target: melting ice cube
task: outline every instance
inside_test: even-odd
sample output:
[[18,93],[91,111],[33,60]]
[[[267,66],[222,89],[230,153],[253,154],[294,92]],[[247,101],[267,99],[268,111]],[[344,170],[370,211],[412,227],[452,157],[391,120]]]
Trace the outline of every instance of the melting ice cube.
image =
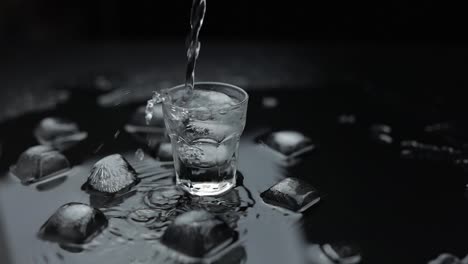
[[70,164],[66,157],[57,151],[48,146],[43,146],[39,145],[30,148],[21,154],[16,164],[12,169],[12,173],[18,177],[23,183],[31,183],[66,170],[70,168]]
[[308,248],[307,252],[307,256],[310,264],[333,264],[337,263],[346,264],[357,264],[361,262],[361,254],[359,248],[353,245],[345,244],[341,243],[335,244],[325,244],[321,246],[317,244],[312,245]]
[[42,120],[35,129],[34,134],[38,142],[43,145],[48,145],[60,150],[64,150],[86,139],[88,135],[87,132],[80,131],[76,123],[64,119],[52,117],[49,117]]
[[226,246],[236,238],[237,233],[228,226],[224,221],[208,212],[203,210],[196,210],[180,214],[166,230],[161,240],[163,244],[177,251],[189,256],[196,257],[204,257],[216,250]]
[[292,161],[295,158],[308,152],[312,151],[315,147],[312,143],[310,139],[299,132],[295,131],[289,131],[280,131],[261,136],[259,139],[260,142],[268,146],[275,151],[281,155]]
[[430,261],[429,260],[428,264],[463,264],[459,258],[451,254],[445,253],[444,253],[440,255],[435,259]]
[[325,244],[321,247],[323,252],[332,260],[336,263],[349,264],[356,264],[361,262],[361,256],[360,249],[356,246],[351,244],[341,243],[333,243],[329,244]]
[[267,203],[284,208],[297,212],[303,212],[316,203],[320,200],[320,195],[319,197],[318,191],[309,184],[300,179],[296,178],[289,177],[284,179],[261,194],[262,199]]
[[113,154],[102,159],[95,163],[92,169],[87,181],[84,186],[84,188],[88,186],[97,191],[105,193],[116,193],[137,183],[138,181],[135,170],[133,168],[120,154]]
[[57,242],[80,243],[86,243],[106,227],[108,223],[108,220],[102,212],[85,204],[79,203],[69,203],[62,206],[44,223],[39,232],[39,236],[43,239]]

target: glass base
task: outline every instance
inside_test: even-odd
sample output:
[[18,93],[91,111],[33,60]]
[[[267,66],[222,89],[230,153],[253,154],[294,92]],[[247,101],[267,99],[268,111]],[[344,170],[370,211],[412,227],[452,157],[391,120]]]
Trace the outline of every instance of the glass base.
[[188,181],[177,181],[177,184],[190,194],[198,196],[215,196],[223,194],[227,192],[235,186],[235,182],[205,182],[195,183]]

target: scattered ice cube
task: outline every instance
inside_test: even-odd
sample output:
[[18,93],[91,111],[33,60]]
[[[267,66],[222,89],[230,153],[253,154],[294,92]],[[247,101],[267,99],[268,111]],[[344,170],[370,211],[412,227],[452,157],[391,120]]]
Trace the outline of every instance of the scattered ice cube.
[[136,173],[132,166],[119,154],[113,154],[102,159],[95,163],[91,170],[90,176],[88,178],[86,185],[90,186],[91,188],[100,192],[107,193],[116,193],[137,183]]
[[97,209],[93,208],[88,205],[80,203],[69,203],[62,206],[44,223],[39,232],[39,236],[43,239],[57,242],[78,243],[86,243],[106,227],[109,222],[103,213]]
[[390,134],[392,132],[392,128],[388,125],[384,124],[375,124],[370,127],[370,129],[371,131],[377,133],[382,134],[380,133],[386,134]]
[[314,244],[310,246],[307,251],[307,255],[308,263],[313,264],[333,264],[337,263],[344,264],[356,264],[361,263],[361,254],[359,248],[353,245],[345,244],[339,243],[341,244],[326,244],[322,245]]
[[260,195],[265,202],[270,204],[291,210],[297,212],[303,212],[313,205],[317,203],[320,199],[318,191],[309,184],[300,179],[296,178],[289,177],[284,179],[264,192]]
[[338,123],[341,124],[354,124],[356,121],[356,116],[351,114],[343,114],[339,116],[338,117]]
[[274,108],[278,106],[278,99],[274,97],[269,96],[262,98],[262,104],[264,108],[268,108],[269,109]]
[[166,230],[161,240],[164,245],[186,255],[194,257],[204,257],[216,250],[226,246],[236,238],[237,233],[228,226],[224,221],[208,212],[203,210],[193,210],[180,215],[172,223]]
[[168,161],[173,160],[172,148],[172,144],[168,142],[162,142],[159,146],[157,156],[161,161]]
[[325,244],[321,246],[322,250],[334,263],[351,264],[355,264],[360,263],[362,258],[360,250],[357,246],[345,243],[333,243],[329,244]]
[[370,126],[370,136],[372,140],[378,142],[376,143],[386,144],[388,145],[393,143],[393,139],[391,135],[392,129],[389,125],[383,124],[374,124]]
[[440,123],[435,123],[424,127],[424,131],[428,133],[438,133],[447,131],[451,129],[454,129],[454,125],[452,123],[448,122],[444,122]]
[[70,164],[66,157],[59,152],[53,149],[52,147],[39,145],[30,148],[21,154],[16,164],[12,169],[12,173],[18,177],[23,183],[31,183],[66,170],[70,168]]
[[393,143],[393,139],[390,135],[386,134],[376,133],[378,134],[371,134],[371,139],[377,142],[378,143],[387,144],[391,144]]
[[144,151],[140,148],[138,148],[135,153],[135,158],[140,161],[142,161],[143,160],[145,156]]
[[445,253],[442,254],[437,257],[437,258],[432,260],[427,263],[429,264],[462,264],[462,263],[459,258],[451,254]]
[[436,145],[424,143],[418,141],[412,140],[405,140],[401,142],[401,156],[405,158],[412,159],[422,160],[443,161],[453,161],[457,160],[462,153],[460,150],[450,146],[442,145]]
[[306,252],[307,259],[307,263],[310,264],[336,264],[336,262],[333,262],[323,251],[320,245],[316,244],[312,244],[314,245],[309,246]]
[[299,132],[295,131],[284,131],[274,132],[268,135],[264,136],[259,140],[274,150],[290,159],[292,159],[311,151],[315,148],[310,139]]
[[87,132],[80,131],[77,124],[68,120],[53,117],[49,117],[42,120],[35,129],[34,134],[38,142],[43,145],[48,145],[60,150],[64,150],[86,139],[88,135]]

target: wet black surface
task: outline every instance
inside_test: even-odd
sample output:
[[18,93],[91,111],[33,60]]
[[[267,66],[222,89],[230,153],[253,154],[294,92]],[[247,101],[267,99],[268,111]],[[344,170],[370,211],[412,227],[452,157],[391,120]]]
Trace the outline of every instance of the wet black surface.
[[[244,177],[244,188],[233,190],[242,193],[251,193],[254,200],[241,215],[237,210],[220,208],[240,236],[240,261],[245,260],[250,263],[303,263],[304,244],[338,243],[348,241],[359,246],[364,263],[425,263],[442,252],[450,252],[461,257],[466,254],[465,240],[468,229],[468,214],[465,190],[466,125],[458,119],[463,116],[457,107],[442,103],[434,107],[433,101],[423,99],[417,95],[373,88],[359,83],[339,83],[316,89],[292,89],[251,91],[246,129],[240,146],[240,169]],[[30,114],[0,125],[3,152],[1,167],[3,176],[22,151],[36,143],[32,134],[33,129],[43,117],[59,114],[78,123],[81,129],[90,133],[85,143],[64,152],[74,166],[64,182],[51,183],[52,187],[24,186],[6,174],[0,182],[0,210],[12,259],[20,263],[33,259],[38,263],[85,263],[92,260],[116,263],[164,263],[155,243],[163,231],[148,232],[146,227],[139,230],[133,222],[120,226],[123,217],[116,213],[108,228],[83,252],[75,254],[33,238],[42,223],[60,206],[68,202],[86,202],[100,208],[108,208],[105,214],[112,215],[114,208],[125,208],[126,212],[142,208],[137,198],[155,187],[154,183],[142,180],[127,199],[104,201],[80,190],[93,163],[103,156],[117,152],[131,157],[139,146],[150,154],[155,153],[121,129],[141,102],[103,108],[98,106],[89,94],[78,98],[52,111]],[[264,203],[258,195],[287,176],[296,177],[307,182],[320,191],[322,198],[320,202],[300,215],[272,208]],[[285,166],[274,152],[255,141],[267,131],[297,130],[309,137],[316,148],[291,166]],[[170,167],[145,157],[163,175],[164,184],[172,184]],[[227,205],[249,200],[248,196],[231,193]],[[263,98],[268,96],[278,99],[278,107],[263,107]],[[86,99],[88,115],[78,111]],[[141,178],[155,171],[146,172],[135,167]],[[188,208],[207,203],[195,200]],[[142,233],[156,238],[137,239]],[[407,149],[422,155],[405,155]],[[114,255],[109,250],[126,249]],[[116,130],[123,131],[115,138]],[[415,139],[419,144],[407,143]],[[25,253],[25,247],[34,249]],[[453,154],[448,148],[457,149]]]

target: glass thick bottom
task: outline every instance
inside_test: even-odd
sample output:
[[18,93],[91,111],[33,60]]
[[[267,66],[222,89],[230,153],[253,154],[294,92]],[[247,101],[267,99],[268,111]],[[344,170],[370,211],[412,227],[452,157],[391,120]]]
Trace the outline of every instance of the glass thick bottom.
[[184,190],[193,195],[202,196],[217,196],[225,193],[232,189],[236,185],[234,176],[234,180],[230,181],[216,182],[200,182],[194,183],[188,180],[177,180],[177,184],[183,188]]

